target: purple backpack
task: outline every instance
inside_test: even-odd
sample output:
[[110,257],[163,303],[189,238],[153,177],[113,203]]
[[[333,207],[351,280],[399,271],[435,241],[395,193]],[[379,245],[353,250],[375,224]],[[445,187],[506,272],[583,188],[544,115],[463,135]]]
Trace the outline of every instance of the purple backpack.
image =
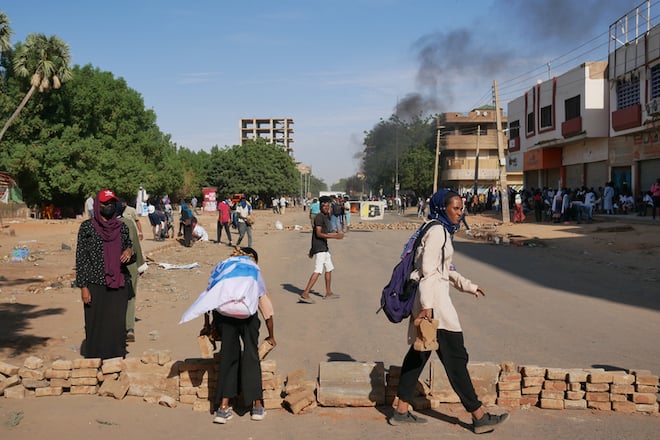
[[[410,275],[413,270],[416,251],[423,237],[430,228],[435,225],[441,225],[436,221],[432,221],[422,226],[416,231],[412,235],[405,246],[400,260],[393,269],[390,281],[383,289],[381,294],[380,307],[376,313],[383,310],[389,320],[393,323],[398,323],[411,315],[413,305],[417,292],[419,281],[410,279]],[[444,244],[442,249],[444,262]]]

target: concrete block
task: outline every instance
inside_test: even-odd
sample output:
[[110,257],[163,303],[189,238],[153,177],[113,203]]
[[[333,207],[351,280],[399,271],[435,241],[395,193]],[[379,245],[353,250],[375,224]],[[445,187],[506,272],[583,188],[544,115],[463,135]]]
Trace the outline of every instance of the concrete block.
[[272,359],[267,359],[269,360],[262,360],[261,363],[261,368],[262,372],[270,372],[275,373],[277,369],[277,365],[276,361]]
[[521,398],[506,398],[498,397],[496,403],[499,407],[518,408],[520,405]]
[[318,403],[323,406],[343,407],[350,406],[374,406],[384,404],[385,389],[384,366],[382,362],[369,363],[351,362],[321,362],[319,366],[319,385],[317,395]]
[[101,370],[104,375],[108,374],[121,372],[123,367],[123,358],[119,357],[104,360],[101,367]]
[[610,394],[607,392],[586,392],[586,396],[585,397],[587,401],[592,402],[610,402]]
[[637,405],[632,402],[628,401],[616,401],[612,402],[612,410],[615,411],[630,414],[636,412],[636,406]]
[[609,402],[593,401],[587,401],[587,407],[591,409],[594,409],[604,411],[610,411],[612,408],[612,403],[608,401]]
[[526,365],[521,367],[520,365],[519,370],[523,377],[540,377],[544,378],[546,374],[546,368],[530,365]]
[[568,376],[567,380],[571,383],[575,383],[586,382],[588,377],[588,372],[584,370],[576,369],[570,369],[572,370],[568,370]]
[[634,385],[636,393],[637,392],[644,393],[658,393],[659,391],[657,386],[649,385],[644,385],[636,384]]
[[30,369],[39,369],[43,368],[44,364],[44,360],[40,358],[35,356],[30,356],[26,358],[24,362],[23,367]]
[[51,368],[45,370],[44,375],[45,379],[69,379],[71,376],[71,370],[58,370]]
[[535,386],[525,387],[521,388],[521,393],[524,395],[538,395],[542,392],[542,388],[539,384],[539,386]]
[[128,378],[121,374],[118,379],[114,380],[110,380],[104,381],[102,385],[99,390],[99,395],[106,397],[112,397],[118,400],[122,400],[126,395],[128,391],[130,384]]
[[542,390],[541,393],[541,399],[563,400],[565,396],[565,392],[563,391],[551,390]]
[[[185,404],[194,404],[198,399],[196,395],[183,395],[179,397],[179,399],[180,403]],[[157,400],[154,402],[152,403],[157,403]]]
[[197,395],[197,391],[200,389],[198,387],[184,386],[180,386],[179,389],[179,394],[180,396],[187,395]]
[[587,382],[585,385],[585,388],[587,392],[608,392],[610,389],[610,383],[591,383]]
[[501,392],[502,391],[516,391],[516,389],[519,393],[521,389],[521,385],[520,382],[499,382],[497,385],[497,390]]
[[566,391],[567,387],[567,385],[565,381],[561,380],[547,380],[543,383],[542,388],[545,390]]
[[628,385],[633,384],[635,380],[635,376],[627,373],[624,371],[616,371],[611,373],[613,373],[613,381],[612,383],[619,385]]
[[71,378],[70,381],[72,386],[93,386],[98,384],[98,379],[95,377],[81,377],[77,378]]
[[102,364],[102,359],[98,358],[88,358],[90,359],[83,358],[79,358],[72,361],[72,368],[75,369],[91,368],[98,369]]
[[50,396],[59,396],[63,394],[63,388],[61,387],[47,387],[43,388],[39,388],[35,389],[35,396],[37,397]]
[[34,379],[23,379],[21,382],[26,389],[30,389],[43,388],[47,387],[50,385],[49,381],[44,379],[40,380]]
[[565,397],[565,399],[570,400],[583,400],[585,396],[585,391],[567,391]]
[[567,370],[563,369],[555,368],[548,368],[546,371],[546,378],[549,380],[554,380],[561,381],[565,382],[567,378],[568,374]]
[[51,368],[54,370],[69,370],[73,369],[73,362],[70,360],[56,360],[51,364]]
[[[468,368],[474,388],[481,401],[486,405],[491,405],[495,404],[497,397],[497,385],[501,370],[499,365],[494,363],[469,363]],[[437,359],[433,359],[430,366],[431,380],[431,388],[430,392],[434,399],[438,399],[443,402],[454,403],[460,401],[450,385],[443,366],[441,362]]]
[[7,388],[4,390],[4,394],[5,398],[12,399],[24,399],[26,396],[26,389],[21,385],[23,384],[17,384],[17,385]]
[[0,373],[4,374],[6,376],[13,376],[18,374],[20,367],[4,362],[0,361]]
[[71,387],[71,380],[69,379],[64,379],[52,378],[54,379],[50,379],[50,386],[53,387],[58,387],[67,389]]
[[166,395],[163,395],[159,398],[158,403],[159,405],[164,406],[171,408],[173,408],[177,407],[177,400],[171,397]]
[[657,399],[656,394],[650,393],[639,393],[635,392],[632,396],[632,400],[634,403],[641,404],[653,404],[657,402]]
[[635,380],[635,384],[658,386],[659,380],[658,375],[646,374],[637,374]]
[[23,379],[32,379],[41,380],[45,378],[45,370],[38,370],[21,367],[18,372],[19,377]]
[[590,383],[612,383],[613,379],[613,374],[610,372],[591,372],[588,377],[587,382]]
[[542,386],[545,381],[544,377],[540,376],[523,376],[522,379],[522,387],[529,387]]
[[635,404],[636,412],[648,413],[653,414],[658,413],[659,409],[659,406],[657,402],[653,404]]
[[0,395],[3,395],[5,390],[20,384],[21,380],[19,376],[16,374],[2,381],[0,381]]
[[262,377],[262,389],[267,390],[272,390],[277,389],[281,390],[283,387],[283,380],[282,376],[276,375],[270,375],[272,376],[268,379],[263,379]]
[[578,399],[574,400],[564,400],[564,409],[569,410],[576,409],[580,410],[585,409],[587,409],[587,401],[583,399]]
[[500,382],[514,382],[521,383],[522,377],[523,376],[519,373],[515,372],[504,372],[504,371],[500,374],[499,381]]
[[564,400],[562,399],[547,399],[541,398],[540,401],[540,407],[544,409],[548,409],[563,410],[564,408]]
[[72,394],[83,395],[93,395],[97,394],[98,390],[98,386],[76,386],[72,385],[70,389],[70,393]]
[[635,392],[635,387],[631,384],[632,385],[614,384],[614,383],[610,385],[610,392],[616,394],[631,394]]
[[162,395],[167,395],[175,399],[179,399],[179,376],[168,377],[168,375],[159,374],[123,371],[122,374],[127,376],[130,384],[128,395],[141,397],[150,392],[157,392]]
[[71,372],[71,378],[97,378],[98,370],[97,368],[80,368],[78,369],[73,369]]

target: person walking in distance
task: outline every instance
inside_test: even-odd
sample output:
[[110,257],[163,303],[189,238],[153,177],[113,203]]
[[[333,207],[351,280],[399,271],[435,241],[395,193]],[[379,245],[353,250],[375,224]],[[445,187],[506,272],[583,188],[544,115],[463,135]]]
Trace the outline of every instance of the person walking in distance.
[[409,404],[414,396],[419,376],[431,355],[431,351],[416,351],[413,345],[417,332],[414,324],[415,320],[437,320],[438,324],[436,335],[439,346],[436,352],[444,367],[450,384],[466,410],[472,414],[474,432],[478,434],[494,431],[495,427],[507,420],[509,414],[495,415],[486,412],[475,391],[467,368],[468,354],[464,344],[463,335],[457,312],[453,305],[449,295],[450,286],[479,298],[486,295],[483,289],[458,273],[452,263],[453,249],[452,240],[454,232],[458,230],[463,210],[463,202],[460,196],[451,190],[444,189],[435,193],[431,199],[429,209],[428,221],[438,221],[439,225],[431,227],[423,238],[417,251],[414,263],[414,270],[410,278],[419,278],[419,286],[411,314],[408,335],[408,341],[411,345],[403,361],[398,389],[398,402],[389,423],[393,425],[426,423],[426,420],[409,412]]
[[217,243],[220,244],[221,243],[222,229],[224,228],[227,238],[229,246],[232,246],[232,241],[230,229],[231,215],[231,209],[230,202],[227,198],[219,203],[218,208],[217,233]]
[[327,239],[342,239],[344,236],[343,232],[331,232],[330,220],[331,198],[323,195],[319,200],[320,206],[320,213],[314,218],[314,226],[312,234],[311,248],[309,252],[309,257],[315,259],[315,266],[312,274],[305,289],[299,298],[299,302],[313,305],[314,301],[310,296],[310,292],[320,275],[325,271],[325,283],[326,293],[323,299],[335,299],[340,298],[338,294],[332,292],[331,287],[331,275],[334,268],[328,246]]

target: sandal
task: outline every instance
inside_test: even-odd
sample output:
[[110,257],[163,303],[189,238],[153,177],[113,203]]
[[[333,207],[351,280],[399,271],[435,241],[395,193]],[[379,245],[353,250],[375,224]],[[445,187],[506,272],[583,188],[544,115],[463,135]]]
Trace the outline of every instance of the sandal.
[[302,297],[304,296],[299,296],[298,302],[300,303],[311,304],[315,304],[315,303],[314,299],[307,297],[309,298]]
[[339,299],[340,297],[341,296],[335,293],[330,294],[332,295],[327,295],[323,297],[324,300],[333,299]]

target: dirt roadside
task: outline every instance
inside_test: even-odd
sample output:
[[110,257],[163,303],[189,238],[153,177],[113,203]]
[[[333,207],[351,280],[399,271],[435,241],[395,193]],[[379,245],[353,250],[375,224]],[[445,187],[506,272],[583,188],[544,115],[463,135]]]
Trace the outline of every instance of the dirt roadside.
[[[81,304],[78,290],[70,287],[74,266],[75,244],[79,221],[30,221],[5,223],[0,230],[0,256],[10,256],[13,247],[28,246],[31,257],[21,262],[0,262],[0,359],[18,365],[31,354],[47,360],[76,358],[83,337]],[[67,433],[68,438],[107,437],[121,435],[137,439],[138,433],[195,438],[219,434],[218,427],[211,425],[207,414],[194,413],[184,406],[174,409],[155,407],[135,399],[115,402],[110,399],[66,397],[57,398],[57,408],[53,408],[54,399],[29,399],[12,402],[0,398],[0,422],[7,422],[12,414],[23,412],[24,418],[16,427],[0,426],[0,431],[18,439],[40,434]],[[182,248],[175,242],[157,242],[147,239],[143,243],[145,254],[152,262],[139,287],[137,342],[128,347],[131,353],[137,355],[148,348],[171,349],[178,358],[198,356],[194,341],[199,325],[176,326],[180,314],[203,290],[212,267],[229,253],[229,247],[212,243],[198,243],[191,249]],[[482,238],[474,242],[489,245],[487,234],[510,235],[515,246],[538,246],[554,254],[587,256],[596,263],[611,262],[659,284],[660,276],[657,264],[660,247],[660,223],[598,222],[588,225],[558,225],[526,223],[517,225],[502,225],[489,216],[467,217],[475,233],[482,232]],[[439,430],[457,438],[473,436],[466,428],[469,418],[460,410],[448,408],[427,428],[412,432],[386,426],[383,410],[320,408],[311,414],[295,417],[283,411],[271,411],[266,423],[256,424],[241,418],[225,430],[228,435],[279,438],[356,438],[401,435],[411,438],[426,438]],[[535,438],[542,440],[553,438],[653,438],[660,426],[660,417],[584,411],[576,412],[549,412],[532,408],[518,411],[513,422],[489,438]],[[282,249],[308,242],[305,213],[288,210],[284,218],[265,211],[259,213],[254,238],[277,310],[290,309],[295,294],[304,286],[310,267],[302,267]],[[272,354],[285,373],[300,364],[312,372],[321,359],[304,356],[304,347],[286,347],[286,342],[296,340],[298,332],[328,323],[306,312],[295,315],[282,313],[276,322],[277,340],[283,346]],[[379,233],[379,240],[370,243],[374,255],[397,253],[402,237],[410,234],[392,225],[418,221],[413,214],[403,219],[388,215],[391,239]],[[176,264],[199,263],[199,268],[183,271],[158,269],[157,262]],[[215,216],[199,216],[212,238],[215,234]],[[354,233],[366,236],[373,226],[365,226],[362,232],[357,226]],[[333,334],[320,334],[319,344],[332,340]],[[285,231],[276,231],[275,220],[284,222]],[[365,271],[366,281],[382,285],[381,278],[373,280]],[[66,414],[83,414],[80,420],[70,420]],[[602,271],[611,271],[612,265],[596,264]],[[456,240],[473,241],[461,232]],[[76,427],[72,436],[70,422]]]

